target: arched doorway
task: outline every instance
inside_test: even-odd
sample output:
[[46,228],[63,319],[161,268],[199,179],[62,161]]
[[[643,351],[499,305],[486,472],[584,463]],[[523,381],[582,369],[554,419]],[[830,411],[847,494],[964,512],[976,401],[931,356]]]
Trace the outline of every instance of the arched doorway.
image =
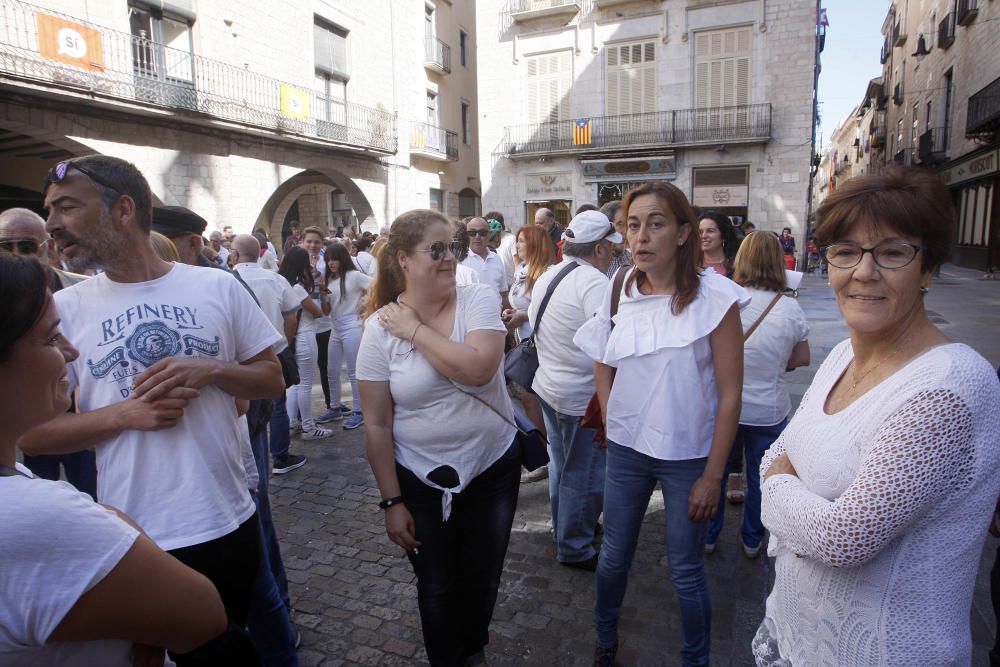
[[476,216],[481,215],[482,211],[481,200],[478,193],[474,190],[470,188],[465,188],[458,193],[459,197],[459,217]]

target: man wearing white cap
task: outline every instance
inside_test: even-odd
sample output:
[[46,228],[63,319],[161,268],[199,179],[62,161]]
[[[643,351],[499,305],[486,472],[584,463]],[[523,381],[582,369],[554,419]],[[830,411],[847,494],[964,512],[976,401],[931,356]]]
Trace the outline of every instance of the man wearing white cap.
[[[536,282],[528,315],[534,327],[539,366],[531,388],[540,398],[549,444],[549,493],[559,562],[568,566],[592,571],[596,569],[597,553],[593,545],[596,524],[602,510],[605,469],[605,452],[594,440],[595,430],[581,427],[580,420],[594,391],[593,363],[573,342],[573,335],[598,309],[610,282],[605,274],[613,256],[613,245],[623,240],[606,215],[592,210],[577,214],[563,234],[563,261],[547,270]],[[543,296],[561,273],[564,277],[556,286],[544,312],[542,326],[538,325],[538,312]]]

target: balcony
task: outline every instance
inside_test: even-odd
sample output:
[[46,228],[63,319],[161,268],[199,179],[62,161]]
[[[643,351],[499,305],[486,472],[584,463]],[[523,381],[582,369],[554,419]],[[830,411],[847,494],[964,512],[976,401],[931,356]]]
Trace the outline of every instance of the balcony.
[[967,26],[973,22],[978,14],[978,0],[957,0],[956,7],[956,21],[959,26]]
[[446,162],[459,160],[457,133],[420,121],[410,121],[410,153],[433,160]]
[[900,47],[906,44],[907,35],[904,29],[899,22],[894,24],[892,32],[892,41],[894,47]]
[[881,49],[880,56],[880,64],[884,64],[888,60],[892,50],[889,42],[890,36],[886,35]]
[[895,84],[892,97],[894,104],[898,106],[903,104],[904,98],[904,88],[902,82]]
[[512,21],[516,23],[525,23],[546,18],[558,19],[567,23],[581,11],[581,0],[510,0],[507,10]]
[[870,128],[871,136],[871,149],[884,149],[886,145],[886,128],[885,111],[877,111]]
[[[386,110],[329,100],[319,93],[218,60],[213,60],[55,12],[45,11],[17,0],[0,0],[0,81],[27,90],[35,88],[72,96],[82,105],[92,100],[122,101],[152,110],[170,111],[175,119],[194,125],[234,125],[241,129],[306,139],[379,154],[395,154],[397,147],[395,114]],[[76,31],[90,35],[79,58],[39,39],[38,24],[44,22],[74,25]]]
[[771,104],[766,103],[743,106],[680,110],[557,121],[507,127],[499,150],[512,159],[542,157],[558,154],[583,154],[616,152],[640,149],[657,149],[743,143],[766,143],[771,137]]
[[920,163],[924,165],[930,165],[943,161],[947,159],[947,128],[941,127],[930,128],[919,136],[918,153],[918,158]]
[[1000,130],[1000,77],[981,90],[971,96],[968,101],[966,136],[973,137],[992,134]]
[[431,36],[427,36],[425,42],[425,60],[424,65],[427,69],[448,74],[451,72],[451,51],[450,46],[442,41]]
[[943,50],[947,49],[955,42],[955,15],[949,12],[939,24],[938,35],[938,46]]

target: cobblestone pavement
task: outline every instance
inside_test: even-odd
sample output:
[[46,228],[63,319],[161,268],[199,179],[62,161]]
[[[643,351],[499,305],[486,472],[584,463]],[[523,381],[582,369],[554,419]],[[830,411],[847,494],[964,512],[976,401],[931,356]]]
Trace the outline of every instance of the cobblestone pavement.
[[[425,665],[412,570],[400,550],[385,535],[378,491],[364,455],[363,428],[345,432],[335,423],[335,436],[324,442],[293,442],[293,451],[310,457],[307,466],[272,480],[272,503],[285,559],[297,623],[302,632],[301,665]],[[546,482],[521,485],[519,503],[486,656],[491,665],[589,665],[594,639],[592,620],[595,575],[557,565],[550,533]],[[679,615],[665,566],[663,501],[655,494],[645,519],[623,609],[620,660],[623,665],[679,665]],[[712,665],[752,665],[748,644],[763,614],[763,604],[769,588],[768,559],[747,560],[740,551],[737,513],[730,507],[716,553],[705,560],[713,606]],[[999,364],[1000,282],[985,282],[974,272],[947,266],[926,299],[931,315],[948,334],[975,347],[995,365]],[[797,404],[823,358],[847,333],[824,277],[807,275],[798,297],[811,323],[812,366],[790,375],[793,401]],[[990,539],[985,547],[972,615],[977,665],[983,664],[994,630],[987,578],[998,541]],[[322,401],[318,386],[313,396]]]

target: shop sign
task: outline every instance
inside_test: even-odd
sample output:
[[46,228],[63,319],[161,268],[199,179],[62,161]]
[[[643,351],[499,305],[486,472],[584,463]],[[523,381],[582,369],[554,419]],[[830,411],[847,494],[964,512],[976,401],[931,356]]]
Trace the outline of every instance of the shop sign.
[[672,155],[658,158],[619,160],[595,160],[582,162],[583,178],[588,181],[602,181],[613,180],[617,181],[640,180],[659,180],[672,179],[676,177],[676,159]]
[[940,176],[945,183],[950,186],[961,182],[987,176],[1000,170],[1000,148],[986,154],[967,159],[957,163],[950,167],[941,171]]
[[543,198],[553,195],[572,195],[572,189],[571,175],[567,172],[559,173],[529,174],[525,175],[525,194],[530,197],[539,197]]
[[701,186],[693,188],[693,204],[700,207],[746,207],[748,203],[748,185],[719,185],[717,186]]

